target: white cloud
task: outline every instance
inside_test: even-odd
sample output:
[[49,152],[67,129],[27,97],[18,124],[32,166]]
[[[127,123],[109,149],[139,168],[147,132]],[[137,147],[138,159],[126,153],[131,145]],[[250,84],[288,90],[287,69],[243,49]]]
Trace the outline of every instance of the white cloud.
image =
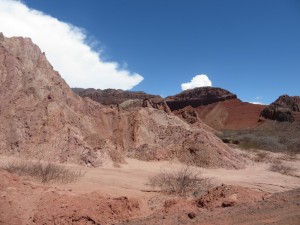
[[187,83],[182,83],[181,86],[182,90],[192,89],[198,87],[212,86],[212,82],[209,79],[207,75],[203,74],[199,75],[195,75],[197,76],[193,77],[191,81]]
[[256,98],[255,96],[255,101],[252,102],[248,102],[250,103],[260,105],[266,105],[266,104],[261,102],[262,99],[263,101],[263,97],[261,96],[257,96]]
[[252,104],[263,105],[267,105],[265,103],[259,102],[248,102]]
[[136,73],[132,73],[125,69],[121,68],[119,64],[115,62],[104,62],[101,58],[100,53],[93,50],[91,46],[86,43],[88,37],[84,34],[83,30],[70,24],[60,21],[55,18],[45,14],[39,11],[28,8],[24,3],[18,1],[8,0],[0,0],[0,30],[6,37],[17,36],[29,37],[45,52],[48,59],[53,66],[55,70],[59,71],[61,75],[71,87],[81,87],[86,88],[90,87],[103,89],[108,88],[130,89],[142,81],[143,77]]

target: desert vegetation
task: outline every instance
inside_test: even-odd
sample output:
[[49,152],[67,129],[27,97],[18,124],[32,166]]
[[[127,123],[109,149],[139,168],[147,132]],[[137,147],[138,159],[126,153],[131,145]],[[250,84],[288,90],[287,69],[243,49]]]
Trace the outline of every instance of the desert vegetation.
[[11,173],[17,174],[21,176],[25,176],[30,177],[44,184],[49,183],[69,183],[74,182],[80,179],[85,174],[82,170],[78,169],[74,169],[68,168],[60,164],[50,162],[32,161],[26,161],[15,161],[7,163],[1,166],[1,168]]
[[269,151],[274,152],[282,152],[287,154],[291,156],[292,158],[296,156],[296,154],[300,154],[300,147],[299,132],[294,132],[290,131],[284,132],[276,132],[276,128],[272,131],[249,130],[235,131],[226,130],[222,132],[219,136],[224,142],[234,144],[243,149],[249,150],[250,149],[260,149]]
[[270,172],[271,171],[281,173],[281,174],[290,176],[299,177],[299,176],[295,174],[296,170],[296,169],[292,167],[287,165],[283,165],[281,161],[274,163],[269,167]]
[[171,171],[171,172],[163,170],[159,174],[149,178],[148,185],[154,188],[158,188],[162,192],[166,194],[173,194],[178,195],[183,197],[194,196],[199,196],[205,192],[209,189],[213,187],[212,179],[208,178],[202,177],[200,172],[193,168],[188,166],[184,166],[175,171]]
[[269,155],[268,152],[262,151],[258,151],[258,153],[257,151],[253,160],[256,162],[269,162],[271,160]]

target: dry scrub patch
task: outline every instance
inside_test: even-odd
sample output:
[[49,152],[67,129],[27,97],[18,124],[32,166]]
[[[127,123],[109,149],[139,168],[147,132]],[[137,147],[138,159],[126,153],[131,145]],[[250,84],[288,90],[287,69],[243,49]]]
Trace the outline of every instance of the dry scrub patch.
[[284,165],[280,162],[276,163],[274,163],[270,166],[269,170],[275,172],[277,172],[281,174],[290,176],[299,177],[299,176],[295,174],[296,170],[296,169],[290,166]]
[[256,153],[254,160],[256,162],[267,162],[271,160],[272,160],[267,152],[260,151]]
[[174,171],[170,172],[166,171],[162,171],[157,175],[150,177],[147,185],[151,186],[153,188],[158,188],[162,192],[168,194],[173,194],[186,197],[187,196],[198,196],[200,195],[209,189],[213,187],[212,180],[211,178],[206,178],[202,177],[199,171],[188,166],[186,166]]
[[74,182],[78,180],[86,174],[81,170],[68,168],[62,165],[49,162],[45,163],[38,161],[18,161],[16,162],[11,162],[6,164],[2,166],[2,170],[3,169],[11,173],[17,174],[21,176],[26,176],[31,177],[36,180],[44,184],[47,183],[69,183]]

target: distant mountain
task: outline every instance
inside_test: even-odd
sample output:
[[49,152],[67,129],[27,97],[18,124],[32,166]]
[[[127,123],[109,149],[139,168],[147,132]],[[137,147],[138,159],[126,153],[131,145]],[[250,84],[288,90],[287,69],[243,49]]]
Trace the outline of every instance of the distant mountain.
[[236,95],[222,88],[208,87],[201,87],[199,88],[189,89],[173,96],[170,96],[164,99],[157,95],[153,95],[142,92],[127,91],[111,89],[101,90],[75,88],[71,89],[82,97],[88,97],[104,105],[115,105],[119,104],[121,106],[139,107],[143,105],[143,101],[146,100],[152,104],[154,108],[164,109],[165,112],[173,111],[173,113],[191,124],[195,124],[199,121],[202,121],[211,127],[217,130],[230,129],[243,129],[255,127],[260,124],[260,112],[267,106],[254,104],[243,102],[238,99]]
[[72,88],[72,90],[80,96],[83,97],[88,97],[95,101],[100,103],[104,105],[120,104],[128,100],[132,100],[137,99],[142,100],[146,98],[151,100],[151,101],[156,103],[157,102],[164,101],[162,97],[158,95],[153,95],[140,91],[125,91],[118,89],[107,89],[103,90],[90,88],[89,89],[77,88]]
[[197,88],[186,90],[176,95],[167,97],[165,100],[168,105],[172,111],[175,110],[181,109],[187,106],[191,106],[194,108],[201,106],[210,104],[231,99],[235,99],[238,97],[234,94],[233,94],[226,90],[221,88],[207,87],[199,87],[201,88]]
[[197,114],[197,117],[208,125],[217,130],[224,130],[228,129],[233,130],[246,129],[255,127],[260,124],[260,113],[266,107],[262,105],[257,105],[245,102],[243,102],[236,97],[238,96],[222,88],[206,87],[202,87],[184,91],[174,96],[167,97],[165,100],[168,105],[175,114],[180,115],[185,111],[190,115],[193,112]]

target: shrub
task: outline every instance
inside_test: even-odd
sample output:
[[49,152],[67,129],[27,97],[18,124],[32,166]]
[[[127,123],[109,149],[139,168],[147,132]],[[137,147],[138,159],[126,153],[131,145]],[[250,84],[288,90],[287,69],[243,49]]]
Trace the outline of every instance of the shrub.
[[210,178],[203,178],[199,172],[188,166],[186,166],[181,168],[176,171],[171,172],[163,171],[153,177],[149,178],[148,184],[153,188],[159,188],[163,192],[167,194],[176,194],[180,196],[188,196],[192,195],[194,196],[198,196],[209,189],[213,186]]
[[298,177],[300,177],[295,174],[296,169],[294,168],[289,166],[283,165],[280,163],[275,163],[277,164],[272,164],[269,169],[271,171],[280,173],[284,175],[285,175]]
[[259,143],[248,137],[244,137],[239,143],[239,146],[244,149],[259,149],[260,147]]
[[258,130],[253,129],[240,131],[232,131],[226,130],[217,135],[226,143],[236,143],[240,148],[248,150],[261,149],[273,152],[281,152],[290,154],[292,158],[296,158],[296,154],[300,154],[300,142],[299,137],[300,133],[298,128],[294,130],[292,128],[284,127],[279,127],[284,125],[282,124],[278,127],[273,127],[266,129],[256,129]]
[[257,152],[254,159],[255,162],[262,162],[269,161],[270,159],[269,154],[267,152],[263,152],[259,151],[261,152]]
[[67,183],[74,182],[80,179],[85,174],[81,170],[75,169],[69,169],[62,165],[51,163],[52,162],[45,163],[38,161],[20,161],[18,162],[12,162],[2,166],[2,170],[3,169],[11,173],[15,173],[21,176],[28,176],[33,178],[38,181],[44,183],[42,184],[49,183]]

